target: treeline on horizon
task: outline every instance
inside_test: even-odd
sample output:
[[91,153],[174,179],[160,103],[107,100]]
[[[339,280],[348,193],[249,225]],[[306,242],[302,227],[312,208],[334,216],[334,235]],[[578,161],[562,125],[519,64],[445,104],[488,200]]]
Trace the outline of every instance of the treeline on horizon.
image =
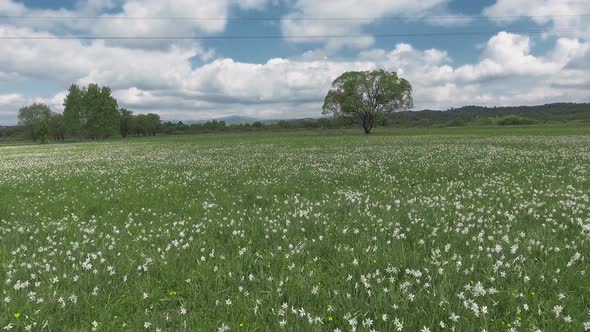
[[[22,108],[19,112],[19,126],[0,126],[0,139],[32,139],[36,141],[74,139],[104,139],[117,136],[123,137],[134,136],[153,136],[160,133],[168,135],[230,131],[287,130],[308,129],[328,129],[351,128],[357,126],[350,118],[334,117],[330,118],[258,121],[245,123],[229,124],[222,120],[214,120],[202,123],[186,124],[182,122],[161,121],[159,114],[136,114],[124,108],[119,108],[117,101],[112,95],[109,87],[100,87],[94,83],[87,87],[71,86],[64,101],[64,114],[52,112],[48,106],[41,104],[35,104]],[[415,127],[455,127],[468,126],[523,125],[568,122],[590,122],[590,103],[557,103],[536,106],[502,107],[491,107],[469,106],[443,111],[428,110],[399,112],[377,118],[377,125],[381,127],[406,128]]]
[[64,141],[66,137],[73,139],[104,139],[118,135],[125,137],[132,134],[139,136],[155,136],[161,126],[160,115],[152,113],[136,115],[124,108],[119,108],[117,100],[113,97],[111,89],[105,86],[101,87],[96,84],[90,84],[85,88],[72,83],[64,100],[64,113],[53,112],[46,104],[37,103],[23,107],[18,112],[18,126],[0,131],[0,136],[9,136],[13,137],[20,134],[21,138],[25,136],[35,141],[44,142],[49,139]]
[[[549,123],[572,122],[590,122],[590,103],[557,103],[537,106],[503,107],[490,107],[470,106],[444,111],[427,110],[399,112],[379,117],[376,124],[381,127],[403,128],[420,127],[443,127],[527,125]],[[327,118],[259,121],[239,123],[227,123],[223,120],[214,120],[201,123],[186,124],[181,121],[177,122],[166,121],[162,123],[161,132],[165,134],[183,134],[225,131],[291,130],[304,129],[333,129],[358,127],[350,118],[336,117]]]

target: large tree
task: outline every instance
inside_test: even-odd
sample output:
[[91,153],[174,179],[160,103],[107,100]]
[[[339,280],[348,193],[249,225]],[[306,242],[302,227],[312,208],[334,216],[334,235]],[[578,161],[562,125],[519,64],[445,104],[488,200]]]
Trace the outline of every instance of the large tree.
[[120,121],[121,116],[116,99],[112,95],[110,87],[101,87],[96,84],[90,84],[86,87],[81,88],[76,85],[71,85],[64,102],[64,120],[66,128],[69,134],[80,137],[84,136],[97,139],[102,138],[106,138],[115,134],[120,131],[121,124]]
[[120,133],[123,138],[126,138],[131,131],[132,130],[133,112],[128,110],[125,108],[121,108],[119,111],[121,115],[120,120]]
[[28,131],[31,138],[35,141],[42,138],[43,131],[47,130],[47,124],[52,113],[49,107],[45,104],[35,103],[35,104],[21,108],[18,113],[18,122],[20,126],[25,127]]
[[161,126],[161,120],[159,114],[149,113],[146,116],[146,125],[147,123],[146,133],[147,135],[156,136],[156,134],[159,130]]
[[413,108],[412,88],[410,83],[405,79],[398,77],[397,73],[380,70],[372,71],[358,71],[346,72],[335,80],[332,84],[332,88],[326,96],[323,107],[323,114],[331,114],[335,116],[351,118],[362,126],[366,134],[370,133],[374,126],[376,118],[380,115],[397,111]]
[[96,84],[89,84],[88,87],[82,90],[82,106],[80,114],[80,119],[82,131],[88,136],[95,139],[106,138],[115,134],[120,130],[120,115],[117,102],[111,95],[111,89],[108,87],[100,87]]
[[81,137],[83,133],[82,132],[82,127],[85,122],[85,118],[82,118],[83,104],[83,97],[84,91],[78,85],[72,84],[69,89],[66,97],[64,101],[64,113],[63,111],[65,127],[67,134],[76,137]]
[[48,121],[48,134],[53,137],[54,140],[59,141],[59,140],[64,141],[66,130],[65,126],[64,115],[58,113],[52,112]]

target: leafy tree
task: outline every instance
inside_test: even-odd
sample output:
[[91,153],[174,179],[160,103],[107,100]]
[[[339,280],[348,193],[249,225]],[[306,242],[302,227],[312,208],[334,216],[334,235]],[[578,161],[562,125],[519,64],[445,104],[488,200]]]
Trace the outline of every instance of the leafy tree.
[[85,133],[89,136],[96,139],[101,138],[106,138],[113,135],[120,130],[120,115],[117,102],[111,95],[111,89],[108,87],[100,87],[96,84],[90,84],[83,92],[82,102],[83,106],[80,118],[83,119],[82,123],[82,127]]
[[18,114],[18,120],[19,126],[25,127],[29,133],[30,137],[36,142],[37,140],[41,138],[41,130],[44,125],[46,130],[47,123],[51,115],[51,111],[49,107],[45,104],[35,103],[35,104],[21,108]]
[[38,138],[42,143],[46,143],[48,134],[49,131],[47,122],[43,122],[40,126],[38,133]]
[[81,138],[82,134],[82,127],[86,124],[86,119],[82,117],[83,107],[83,96],[84,92],[78,85],[72,84],[69,89],[66,97],[64,101],[64,112],[63,112],[66,134]]
[[54,138],[52,139],[59,141],[59,140],[64,141],[65,136],[66,132],[65,119],[63,114],[57,113],[52,112],[48,121],[48,134]]
[[120,119],[120,132],[123,138],[126,138],[131,131],[132,127],[133,116],[133,112],[128,110],[124,108],[121,108],[120,111],[121,116]]
[[119,131],[121,114],[119,112],[118,104],[116,99],[112,95],[112,90],[108,87],[102,87],[100,93],[100,106],[99,110],[100,128],[101,137],[105,138],[114,135]]
[[116,99],[112,97],[111,89],[108,87],[100,87],[96,84],[91,84],[86,87],[81,88],[74,84],[70,86],[67,96],[64,101],[64,121],[67,133],[71,135],[80,137],[85,136],[97,139],[111,136],[120,131],[121,125],[121,116]]
[[147,135],[156,136],[156,134],[159,130],[161,126],[161,122],[160,117],[158,114],[150,113],[148,114],[147,114],[145,118],[145,122],[146,126],[145,131]]
[[134,126],[137,134],[137,136],[146,136],[147,132],[146,129],[148,126],[148,120],[146,115],[144,114],[138,114],[135,118]]
[[332,88],[326,96],[323,107],[323,114],[330,114],[337,116],[349,117],[361,124],[366,134],[370,133],[375,124],[375,120],[379,114],[390,113],[400,110],[408,109],[413,107],[412,88],[409,82],[403,78],[399,78],[395,72],[387,72],[383,70],[373,70],[375,71],[346,72],[332,83]]

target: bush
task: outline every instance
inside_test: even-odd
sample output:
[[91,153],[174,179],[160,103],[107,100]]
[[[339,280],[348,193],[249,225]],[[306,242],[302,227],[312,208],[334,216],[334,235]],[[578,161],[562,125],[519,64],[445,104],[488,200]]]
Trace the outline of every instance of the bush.
[[476,125],[481,126],[487,126],[494,125],[494,119],[489,117],[486,117],[476,116],[474,121]]
[[461,127],[466,126],[467,123],[466,122],[463,118],[459,118],[459,117],[453,119],[447,123],[447,126],[452,127]]
[[501,125],[530,125],[535,123],[535,121],[529,118],[524,117],[515,115],[509,115],[507,116],[501,117],[496,120],[496,124]]

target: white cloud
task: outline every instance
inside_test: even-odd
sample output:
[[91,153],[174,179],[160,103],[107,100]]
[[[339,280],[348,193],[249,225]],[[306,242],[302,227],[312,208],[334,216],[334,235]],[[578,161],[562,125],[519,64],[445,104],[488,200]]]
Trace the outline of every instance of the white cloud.
[[[94,0],[86,1],[80,0],[73,10],[66,9],[52,10],[28,8],[12,0],[0,0],[0,15],[13,16],[25,16],[60,17],[60,19],[19,19],[7,20],[14,27],[32,28],[38,31],[44,31],[59,35],[72,35],[118,37],[161,37],[190,36],[202,34],[213,35],[223,33],[226,27],[230,9],[234,6],[245,9],[261,8],[267,4],[268,0],[217,0],[213,1],[203,0],[178,0],[172,1],[150,0]],[[165,49],[172,43],[168,40],[110,40],[107,44],[142,49],[159,48]],[[197,43],[193,41],[174,41],[173,45],[191,47]],[[65,17],[79,17],[96,16],[96,19],[61,19]],[[173,20],[169,18],[178,18]]]
[[[72,81],[83,83],[95,82],[113,87],[115,95],[123,106],[141,112],[159,112],[167,119],[194,119],[239,114],[269,117],[299,117],[319,115],[323,98],[333,80],[345,71],[381,68],[397,72],[413,84],[417,108],[443,108],[468,104],[500,105],[526,103],[539,103],[563,100],[580,101],[588,97],[584,89],[590,85],[590,66],[580,66],[590,58],[590,44],[574,39],[559,38],[552,50],[543,56],[536,56],[531,53],[532,44],[529,37],[502,32],[491,38],[483,49],[480,62],[455,67],[446,51],[435,49],[419,50],[408,44],[398,44],[392,50],[374,49],[361,52],[356,60],[333,60],[322,54],[309,53],[290,59],[272,59],[263,64],[243,63],[228,59],[218,59],[193,69],[189,60],[199,51],[181,49],[159,50],[142,50],[111,46],[98,41],[90,44],[83,44],[77,41],[51,41],[9,42],[0,44],[0,68],[10,68],[11,74],[32,79],[53,79],[66,87]],[[60,110],[64,92],[42,99],[35,99],[12,94],[0,97],[0,110],[12,109],[15,117],[18,108],[31,101],[40,100],[48,103],[56,110]],[[0,34],[39,35],[29,29],[3,28]]]
[[552,29],[552,34],[563,37],[590,38],[590,19],[586,16],[579,15],[590,13],[590,1],[570,0],[498,0],[495,4],[484,9],[483,14],[493,18],[497,23],[501,24],[510,23],[526,17],[539,25],[548,26]]
[[[295,57],[271,59],[263,63],[246,63],[227,58],[214,58],[212,51],[193,44],[153,45],[114,44],[101,41],[83,42],[75,40],[3,40],[0,44],[0,82],[5,87],[17,80],[48,81],[65,89],[72,81],[84,84],[92,82],[110,86],[122,106],[141,112],[158,112],[166,119],[204,119],[236,114],[261,117],[290,118],[320,115],[322,102],[333,80],[345,71],[381,68],[397,72],[413,84],[417,108],[444,108],[469,104],[495,105],[540,103],[559,101],[587,101],[587,92],[590,87],[590,43],[581,37],[562,37],[557,39],[552,49],[539,56],[533,52],[535,46],[529,36],[501,32],[492,37],[482,46],[480,58],[472,63],[457,65],[444,49],[418,49],[409,44],[392,45],[389,49],[365,49],[349,60],[331,58],[329,49],[314,50]],[[95,0],[82,2],[68,14],[111,11],[123,4],[122,12],[108,15],[147,16],[226,16],[231,6],[257,10],[278,0],[222,0],[199,8],[189,1],[163,2],[152,0]],[[351,15],[372,19],[388,15],[420,15],[445,5],[447,0],[409,1],[374,1],[359,7],[359,1],[341,0],[327,3],[297,0],[290,15],[312,17],[340,17]],[[131,25],[128,29],[119,24],[108,27],[112,34],[131,31],[138,34],[189,33],[196,30],[217,33],[223,31],[225,24],[188,21],[173,29],[159,24],[149,25],[142,21],[123,21]],[[0,94],[0,123],[15,122],[17,109],[36,101],[48,103],[54,110],[61,111],[65,91],[40,98],[29,97],[30,92]],[[305,21],[305,34],[323,34],[354,33],[362,30],[366,22],[329,26],[332,23]],[[0,25],[0,36],[47,37],[56,36],[58,27],[22,26]],[[0,0],[0,14],[18,15],[31,14],[31,10],[13,1]],[[282,24],[286,34],[304,22],[286,18]],[[357,41],[327,41],[327,48],[348,46]],[[111,20],[71,29],[95,29]],[[190,61],[197,56],[208,63],[195,67]],[[373,41],[368,39],[355,46],[366,47]]]
[[[350,0],[333,0],[329,1],[307,0],[296,0],[290,13],[284,17],[281,24],[284,37],[302,36],[307,37],[313,36],[352,35],[361,34],[364,27],[382,18],[389,16],[400,16],[421,17],[434,14],[440,15],[447,13],[446,6],[450,0],[400,0],[396,1],[386,0],[368,0],[364,1]],[[369,47],[375,40],[371,37],[363,37],[361,38],[343,38],[339,39],[329,38],[300,38],[292,39],[293,42],[306,42],[313,41],[325,43],[327,50],[336,50],[344,46],[362,49]],[[454,25],[469,22],[465,17],[458,17],[424,21],[434,25]],[[330,18],[328,19],[312,19],[314,18]],[[341,18],[355,18],[350,20]]]

